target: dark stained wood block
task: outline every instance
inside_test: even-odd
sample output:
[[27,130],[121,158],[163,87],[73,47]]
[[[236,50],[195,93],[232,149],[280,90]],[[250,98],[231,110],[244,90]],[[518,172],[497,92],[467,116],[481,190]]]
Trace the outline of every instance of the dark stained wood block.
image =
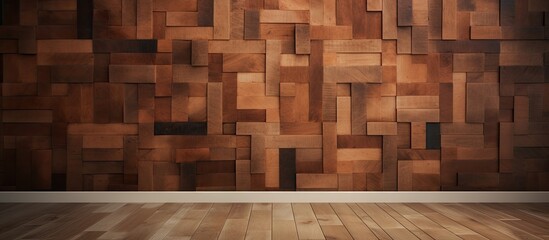
[[236,121],[241,122],[265,122],[266,120],[266,110],[264,109],[240,109],[242,110],[237,110],[237,114]]
[[259,39],[260,35],[260,25],[259,20],[260,16],[259,11],[255,10],[245,10],[244,15],[244,39]]
[[426,148],[429,149],[440,149],[441,146],[440,141],[440,124],[438,123],[427,123],[426,126]]
[[279,176],[280,190],[296,190],[296,149],[286,149],[282,148],[279,152]]
[[78,0],[77,3],[77,31],[79,39],[89,39],[93,38],[93,11],[94,7],[93,0]]
[[93,40],[93,51],[96,53],[118,53],[116,52],[123,53],[157,53],[157,40],[135,40],[137,39],[131,40],[108,40]]
[[221,82],[223,78],[223,54],[214,53],[212,54],[207,54],[208,60],[207,59],[208,63],[206,66],[208,67],[208,82]]
[[214,1],[212,0],[207,0],[203,1],[197,1],[198,21],[198,26],[213,26],[214,18]]
[[89,83],[93,82],[93,77],[94,69],[92,65],[57,65],[52,67],[50,72],[51,76],[51,82],[68,83]]
[[156,122],[154,126],[154,134],[157,135],[207,135],[207,123],[201,122]]

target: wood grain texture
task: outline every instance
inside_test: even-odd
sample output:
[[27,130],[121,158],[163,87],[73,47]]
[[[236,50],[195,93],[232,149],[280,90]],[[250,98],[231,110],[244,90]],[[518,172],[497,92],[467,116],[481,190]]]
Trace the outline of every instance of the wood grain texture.
[[[0,190],[417,190],[547,190],[547,148],[549,109],[547,26],[549,6],[542,0],[176,0],[80,0],[16,1],[2,1],[0,36],[0,119]],[[292,232],[274,233],[290,223],[287,216],[272,217],[273,237],[295,238],[316,237],[319,231],[329,238],[412,236],[382,217],[370,216],[365,210],[383,211],[403,225],[417,216],[409,212],[399,218],[392,209],[410,209],[395,205],[333,207],[318,204],[300,214]],[[249,219],[266,219],[268,210],[235,209],[248,216],[204,225],[195,237],[242,238]],[[187,238],[202,222],[189,219],[193,226],[160,234],[154,238]],[[208,213],[209,206],[192,214],[214,220],[233,211],[225,205]],[[425,221],[409,230],[419,238],[437,237],[443,230],[432,228],[424,234],[416,229],[430,224]],[[360,232],[349,211],[357,213],[373,233]],[[96,231],[75,238],[136,238],[136,234],[95,236]],[[268,232],[263,224],[253,224],[251,237],[263,238]],[[306,223],[317,210],[323,220],[312,228]],[[291,205],[273,207],[273,216],[292,209]],[[346,213],[340,222],[334,220],[334,213]],[[476,237],[459,231],[458,238]]]
[[[547,203],[533,204],[514,203],[510,204],[473,203],[457,204],[390,203],[386,204],[326,203],[184,203],[152,203],[132,204],[109,203],[103,204],[4,204],[1,209],[11,221],[2,221],[3,228],[0,235],[5,238],[34,238],[38,236],[47,236],[51,238],[82,238],[86,239],[127,237],[166,238],[203,238],[236,239],[245,238],[280,239],[310,239],[397,238],[401,236],[411,240],[417,235],[427,238],[446,239],[458,239],[470,237],[493,239],[511,239],[515,236],[523,238],[543,238],[546,232],[543,228],[548,222],[543,217],[547,210]],[[459,175],[465,179],[478,175],[488,180],[497,179],[491,174],[478,174]]]

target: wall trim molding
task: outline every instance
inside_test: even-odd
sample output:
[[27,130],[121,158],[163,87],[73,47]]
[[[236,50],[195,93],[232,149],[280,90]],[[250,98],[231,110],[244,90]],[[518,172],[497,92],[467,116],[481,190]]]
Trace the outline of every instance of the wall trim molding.
[[412,202],[424,202],[443,203],[460,202],[464,203],[475,202],[511,203],[516,202],[549,202],[549,191],[523,192],[497,192],[477,191],[465,192],[461,191],[443,192],[396,192],[392,191],[384,192],[270,192],[263,191],[251,192],[229,192],[225,191],[191,192],[137,192],[132,192],[0,192],[0,203],[83,203],[87,202],[100,203],[113,203],[117,202],[132,203],[144,203],[171,202],[175,203],[196,202],[210,202],[214,203],[223,202],[230,203],[253,202],[269,202],[273,203],[290,202]]

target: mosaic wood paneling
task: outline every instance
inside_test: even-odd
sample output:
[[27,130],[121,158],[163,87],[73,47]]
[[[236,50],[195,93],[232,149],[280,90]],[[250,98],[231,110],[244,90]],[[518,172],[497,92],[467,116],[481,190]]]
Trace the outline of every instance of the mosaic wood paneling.
[[178,0],[2,0],[0,21],[1,119],[0,186],[2,190],[417,190],[549,190],[549,2],[545,0]]

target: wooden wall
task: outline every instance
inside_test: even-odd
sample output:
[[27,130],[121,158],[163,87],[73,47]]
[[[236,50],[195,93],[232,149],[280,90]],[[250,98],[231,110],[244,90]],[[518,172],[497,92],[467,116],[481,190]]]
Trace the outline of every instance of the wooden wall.
[[544,190],[549,190],[549,2],[544,0],[14,0],[2,0],[0,35],[1,115],[0,189],[7,190]]

